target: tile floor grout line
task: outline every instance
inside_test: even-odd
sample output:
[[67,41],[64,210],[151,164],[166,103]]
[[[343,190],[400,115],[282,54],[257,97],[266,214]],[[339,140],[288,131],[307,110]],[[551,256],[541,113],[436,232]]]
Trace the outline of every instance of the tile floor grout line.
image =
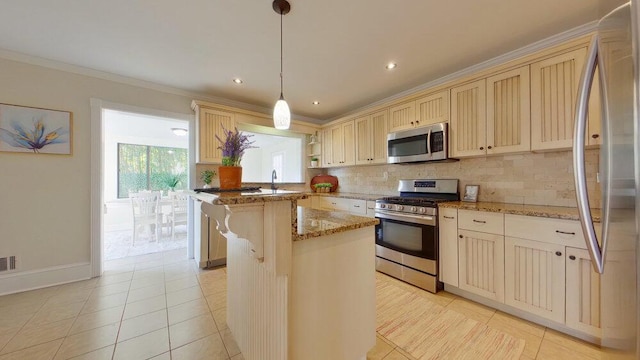
[[114,342],[114,346],[113,351],[111,356],[111,360],[114,360],[117,347],[118,343],[118,340],[124,316],[127,306],[127,301],[129,294],[130,289],[131,291],[131,285],[133,281],[133,278],[135,274],[135,267],[134,265],[134,269],[132,272],[131,278],[129,281],[129,288],[127,291],[127,295],[125,299],[124,304],[118,325],[118,331],[116,332],[116,336]]

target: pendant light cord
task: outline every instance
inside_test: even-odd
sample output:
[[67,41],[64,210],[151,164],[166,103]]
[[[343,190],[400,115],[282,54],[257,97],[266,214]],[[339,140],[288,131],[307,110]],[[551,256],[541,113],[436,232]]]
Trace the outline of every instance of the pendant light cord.
[[281,81],[281,95],[280,97],[282,100],[283,96],[283,18],[282,9],[280,10],[281,20],[281,40],[281,47],[280,51],[281,59],[280,75]]

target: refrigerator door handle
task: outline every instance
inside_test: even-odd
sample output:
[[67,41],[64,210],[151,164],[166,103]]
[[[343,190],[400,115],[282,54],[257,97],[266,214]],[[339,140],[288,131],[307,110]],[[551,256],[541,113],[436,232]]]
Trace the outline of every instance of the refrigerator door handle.
[[589,252],[594,270],[599,273],[603,273],[604,265],[602,253],[596,237],[589,202],[586,183],[585,160],[585,142],[588,102],[595,72],[598,55],[598,48],[597,37],[593,36],[588,51],[586,64],[579,83],[576,109],[576,113],[573,144],[573,154],[574,176],[579,217],[582,229],[585,236],[586,245]]

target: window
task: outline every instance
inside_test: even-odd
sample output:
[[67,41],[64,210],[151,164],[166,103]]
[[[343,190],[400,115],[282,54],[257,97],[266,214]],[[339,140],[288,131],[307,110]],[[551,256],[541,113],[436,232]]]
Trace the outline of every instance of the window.
[[186,189],[188,185],[186,171],[188,164],[187,149],[132,144],[118,143],[118,198],[128,198],[130,192],[137,192],[141,190],[149,190],[162,191],[172,189]]

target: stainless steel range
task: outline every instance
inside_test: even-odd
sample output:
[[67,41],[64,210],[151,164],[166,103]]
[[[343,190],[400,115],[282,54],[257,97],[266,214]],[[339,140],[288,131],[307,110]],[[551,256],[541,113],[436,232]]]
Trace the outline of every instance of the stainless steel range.
[[438,280],[438,214],[437,203],[445,201],[459,201],[458,179],[416,179],[414,180],[400,180],[398,188],[400,196],[383,198],[376,201],[375,216],[380,220],[380,224],[376,226],[376,269],[382,272],[434,293],[443,287]]

